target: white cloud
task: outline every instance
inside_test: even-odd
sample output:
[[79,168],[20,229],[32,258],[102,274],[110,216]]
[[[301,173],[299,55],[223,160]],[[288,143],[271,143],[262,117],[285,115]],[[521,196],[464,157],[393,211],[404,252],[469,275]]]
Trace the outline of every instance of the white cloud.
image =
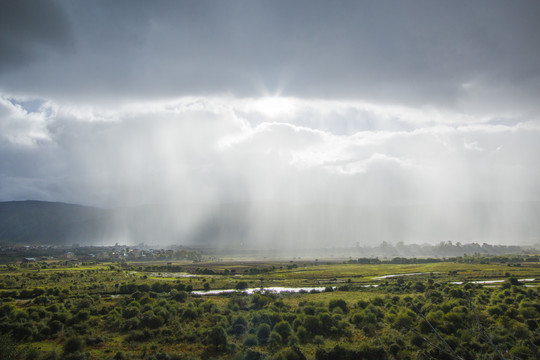
[[[302,202],[333,201],[353,204],[378,202],[390,204],[397,203],[454,200],[458,201],[511,200],[538,199],[540,192],[535,182],[540,177],[535,165],[540,148],[540,131],[535,121],[519,122],[513,125],[492,124],[481,119],[451,122],[449,113],[434,117],[433,121],[418,121],[408,130],[391,126],[387,129],[353,131],[342,133],[304,120],[311,115],[327,118],[329,123],[335,114],[347,113],[352,109],[370,110],[373,122],[385,121],[398,111],[381,105],[313,100],[284,99],[296,109],[284,117],[264,115],[258,107],[258,99],[226,97],[195,97],[92,107],[47,102],[40,111],[31,113],[12,103],[4,96],[1,101],[4,116],[0,119],[3,129],[3,176],[19,179],[23,183],[34,184],[43,198],[103,205],[162,202],[205,202],[259,199]],[[34,150],[23,155],[17,147],[23,145]],[[400,113],[415,114],[415,110],[399,108]],[[9,200],[9,191],[4,188],[1,196]],[[246,119],[258,116],[263,120],[255,122]]]
[[50,135],[47,129],[47,125],[48,117],[45,109],[41,112],[35,112],[29,113],[19,105],[12,103],[9,98],[0,95],[0,139],[16,145],[27,146],[33,146],[43,142],[50,142]]

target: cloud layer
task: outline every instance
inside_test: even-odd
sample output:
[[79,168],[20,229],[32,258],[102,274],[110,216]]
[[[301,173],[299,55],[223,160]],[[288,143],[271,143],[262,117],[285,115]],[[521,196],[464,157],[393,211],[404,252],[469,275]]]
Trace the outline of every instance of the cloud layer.
[[0,44],[4,55],[0,61],[3,91],[16,95],[29,95],[82,102],[115,102],[119,99],[141,99],[229,93],[239,97],[277,94],[306,98],[362,99],[370,101],[414,106],[431,105],[469,112],[492,111],[501,113],[531,111],[538,113],[537,96],[540,84],[540,50],[535,39],[539,31],[540,5],[535,1],[521,1],[517,4],[500,1],[434,3],[430,1],[384,4],[377,1],[343,1],[336,3],[321,1],[271,2],[255,1],[237,1],[222,3],[207,1],[188,2],[162,1],[150,4],[144,1],[116,2],[98,1],[89,3],[44,2],[39,4],[3,4],[3,17]]
[[[283,98],[279,100],[289,111],[285,122],[274,109],[268,113],[255,100],[237,99],[187,98],[169,102],[125,105],[116,111],[81,108],[45,103],[35,112],[30,113],[5,96],[0,102],[2,117],[3,198],[27,196],[24,189],[29,183],[42,184],[48,188],[58,188],[46,198],[100,205],[165,202],[176,196],[176,201],[193,202],[255,200],[274,200],[300,202],[339,202],[390,205],[436,201],[524,201],[540,199],[536,162],[540,149],[540,125],[533,121],[504,125],[466,120],[449,125],[444,119],[412,119],[405,108],[401,117],[394,109],[370,109],[366,104],[317,102]],[[348,117],[349,127],[357,131],[344,135],[339,125],[335,132],[326,127],[337,117],[335,113],[368,114]],[[391,130],[370,130],[371,123],[386,123]],[[319,117],[315,123],[309,121],[313,112]]]

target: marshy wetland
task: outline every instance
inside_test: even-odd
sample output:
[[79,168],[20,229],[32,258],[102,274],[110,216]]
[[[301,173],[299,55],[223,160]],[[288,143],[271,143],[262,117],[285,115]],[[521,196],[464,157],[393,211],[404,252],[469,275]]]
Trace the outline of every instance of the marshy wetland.
[[412,264],[360,264],[353,261],[210,261],[83,263],[75,266],[59,261],[44,261],[27,264],[4,264],[0,270],[0,325],[3,351],[14,358],[55,359],[320,359],[491,359],[500,354],[506,359],[536,359],[540,342],[540,263],[533,261],[491,262],[486,258],[477,260]]

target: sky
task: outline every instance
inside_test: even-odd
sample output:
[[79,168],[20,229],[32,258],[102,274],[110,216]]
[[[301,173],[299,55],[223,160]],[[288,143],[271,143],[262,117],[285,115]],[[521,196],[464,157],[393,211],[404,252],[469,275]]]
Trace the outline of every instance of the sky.
[[163,203],[204,204],[231,202],[284,202],[292,204],[332,204],[382,208],[396,206],[477,203],[510,203],[525,212],[521,204],[540,201],[540,48],[540,3],[532,0],[514,1],[200,1],[0,1],[0,201],[35,199],[108,207]]

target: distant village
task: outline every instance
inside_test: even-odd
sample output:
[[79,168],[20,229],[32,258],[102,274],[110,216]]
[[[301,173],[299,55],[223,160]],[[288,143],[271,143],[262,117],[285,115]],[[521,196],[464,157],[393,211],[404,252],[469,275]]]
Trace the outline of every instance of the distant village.
[[201,254],[196,251],[188,249],[158,249],[150,248],[143,244],[136,246],[128,246],[116,244],[113,246],[80,246],[76,244],[71,246],[41,245],[9,246],[0,246],[0,259],[6,262],[12,262],[17,259],[22,264],[26,264],[52,260],[64,261],[75,266],[89,262],[132,261],[155,261],[190,260],[196,262],[201,261]]
[[[172,246],[166,249],[152,247],[142,243],[132,246],[115,244],[114,246],[81,246],[77,244],[69,245],[0,245],[0,264],[14,263],[27,264],[48,261],[61,261],[67,266],[78,266],[83,264],[104,262],[185,261],[199,262],[203,260],[203,253],[206,260],[216,260],[227,254],[234,254],[239,258],[244,257],[292,259],[293,252],[289,249],[264,250],[232,249],[200,249],[186,248],[182,246]],[[538,261],[538,246],[492,245],[485,243],[481,245],[476,243],[467,244],[455,243],[448,241],[434,245],[426,244],[421,245],[398,243],[394,245],[386,242],[374,247],[365,247],[357,243],[356,247],[348,248],[316,249],[297,249],[295,253],[302,253],[302,258],[318,258],[324,249],[327,258],[336,261],[366,263],[388,262],[393,263],[415,263],[449,261],[466,262],[477,261],[480,256],[484,261],[488,261],[515,263],[522,261]]]

